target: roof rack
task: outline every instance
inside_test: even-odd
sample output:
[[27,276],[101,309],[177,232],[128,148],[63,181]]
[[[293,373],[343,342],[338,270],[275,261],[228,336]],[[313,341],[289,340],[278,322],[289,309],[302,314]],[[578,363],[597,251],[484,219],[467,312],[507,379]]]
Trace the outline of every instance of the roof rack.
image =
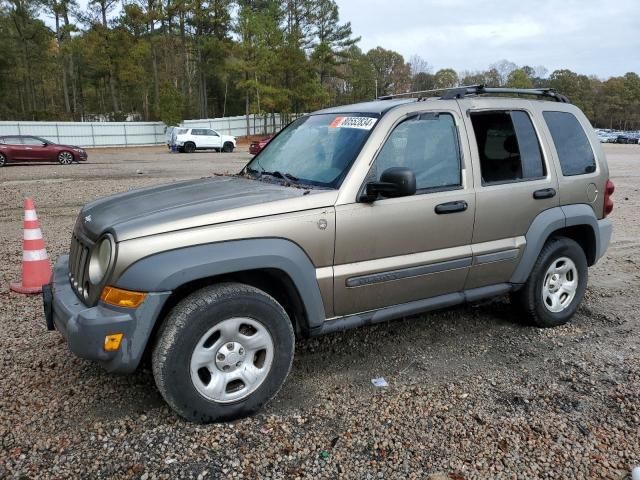
[[[443,92],[449,90],[448,88],[438,88],[440,89],[435,89],[416,91],[402,93],[396,94],[391,94],[378,97],[378,100],[388,100],[393,99],[399,97],[415,95],[428,93]],[[460,89],[467,88],[472,88],[475,86],[464,86],[460,87],[455,87]]]
[[459,99],[472,95],[497,94],[530,95],[551,98],[558,102],[565,103],[570,103],[570,100],[564,95],[560,94],[549,88],[536,88],[526,89],[495,87],[486,87],[483,85],[464,86],[420,91],[389,95],[377,98],[380,100],[386,100],[404,96],[422,94],[427,93],[444,92],[439,99]]

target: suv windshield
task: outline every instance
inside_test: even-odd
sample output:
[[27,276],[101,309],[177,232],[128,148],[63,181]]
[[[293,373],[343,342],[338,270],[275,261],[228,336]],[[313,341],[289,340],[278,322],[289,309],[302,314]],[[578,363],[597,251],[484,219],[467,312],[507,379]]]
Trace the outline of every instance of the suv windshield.
[[331,188],[338,188],[351,165],[360,151],[371,130],[378,120],[378,115],[352,113],[348,114],[322,114],[307,116],[296,120],[271,141],[267,145],[246,167],[246,171],[260,176],[269,175],[299,183]]

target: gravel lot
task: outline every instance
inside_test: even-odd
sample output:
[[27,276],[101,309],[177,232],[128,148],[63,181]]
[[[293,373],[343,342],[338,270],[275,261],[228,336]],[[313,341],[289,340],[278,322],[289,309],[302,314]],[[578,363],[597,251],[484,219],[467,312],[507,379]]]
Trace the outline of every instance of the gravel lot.
[[[230,424],[199,426],[183,422],[168,409],[155,389],[151,372],[146,368],[131,376],[109,375],[93,364],[73,357],[58,333],[46,333],[40,298],[9,293],[8,283],[20,277],[22,195],[34,196],[51,258],[66,252],[73,222],[81,206],[94,198],[145,185],[238,170],[250,157],[247,153],[175,155],[158,148],[91,150],[89,164],[66,166],[49,165],[9,166],[0,170],[0,290],[0,478],[310,478],[419,478],[444,479],[498,478],[528,479],[537,478],[625,479],[640,461],[640,262],[640,146],[605,145],[615,185],[614,238],[607,256],[590,270],[590,288],[573,324],[547,331],[523,325],[506,298],[482,305],[466,306],[298,343],[292,373],[276,400],[260,415]],[[371,379],[382,375],[390,383],[388,388],[373,388]]]

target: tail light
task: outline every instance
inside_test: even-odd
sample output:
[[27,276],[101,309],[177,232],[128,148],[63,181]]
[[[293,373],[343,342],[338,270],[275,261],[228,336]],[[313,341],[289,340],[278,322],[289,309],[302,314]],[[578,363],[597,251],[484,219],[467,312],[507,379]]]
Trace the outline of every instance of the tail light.
[[606,217],[612,212],[614,207],[614,203],[611,197],[615,190],[615,186],[611,180],[607,180],[605,187],[604,197],[603,216]]

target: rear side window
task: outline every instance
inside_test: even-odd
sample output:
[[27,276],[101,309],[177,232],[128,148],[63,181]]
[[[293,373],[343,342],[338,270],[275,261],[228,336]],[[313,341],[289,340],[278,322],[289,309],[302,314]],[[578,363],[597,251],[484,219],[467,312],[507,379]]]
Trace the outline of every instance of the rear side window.
[[482,178],[483,184],[492,184],[513,182],[543,178],[546,174],[545,166],[538,138],[529,115],[523,111],[471,112],[471,119],[477,143],[480,160]]
[[573,176],[595,172],[596,167],[594,154],[587,136],[579,122],[573,114],[566,112],[562,112],[544,111],[543,115],[552,136],[561,166],[562,172],[564,176]]

